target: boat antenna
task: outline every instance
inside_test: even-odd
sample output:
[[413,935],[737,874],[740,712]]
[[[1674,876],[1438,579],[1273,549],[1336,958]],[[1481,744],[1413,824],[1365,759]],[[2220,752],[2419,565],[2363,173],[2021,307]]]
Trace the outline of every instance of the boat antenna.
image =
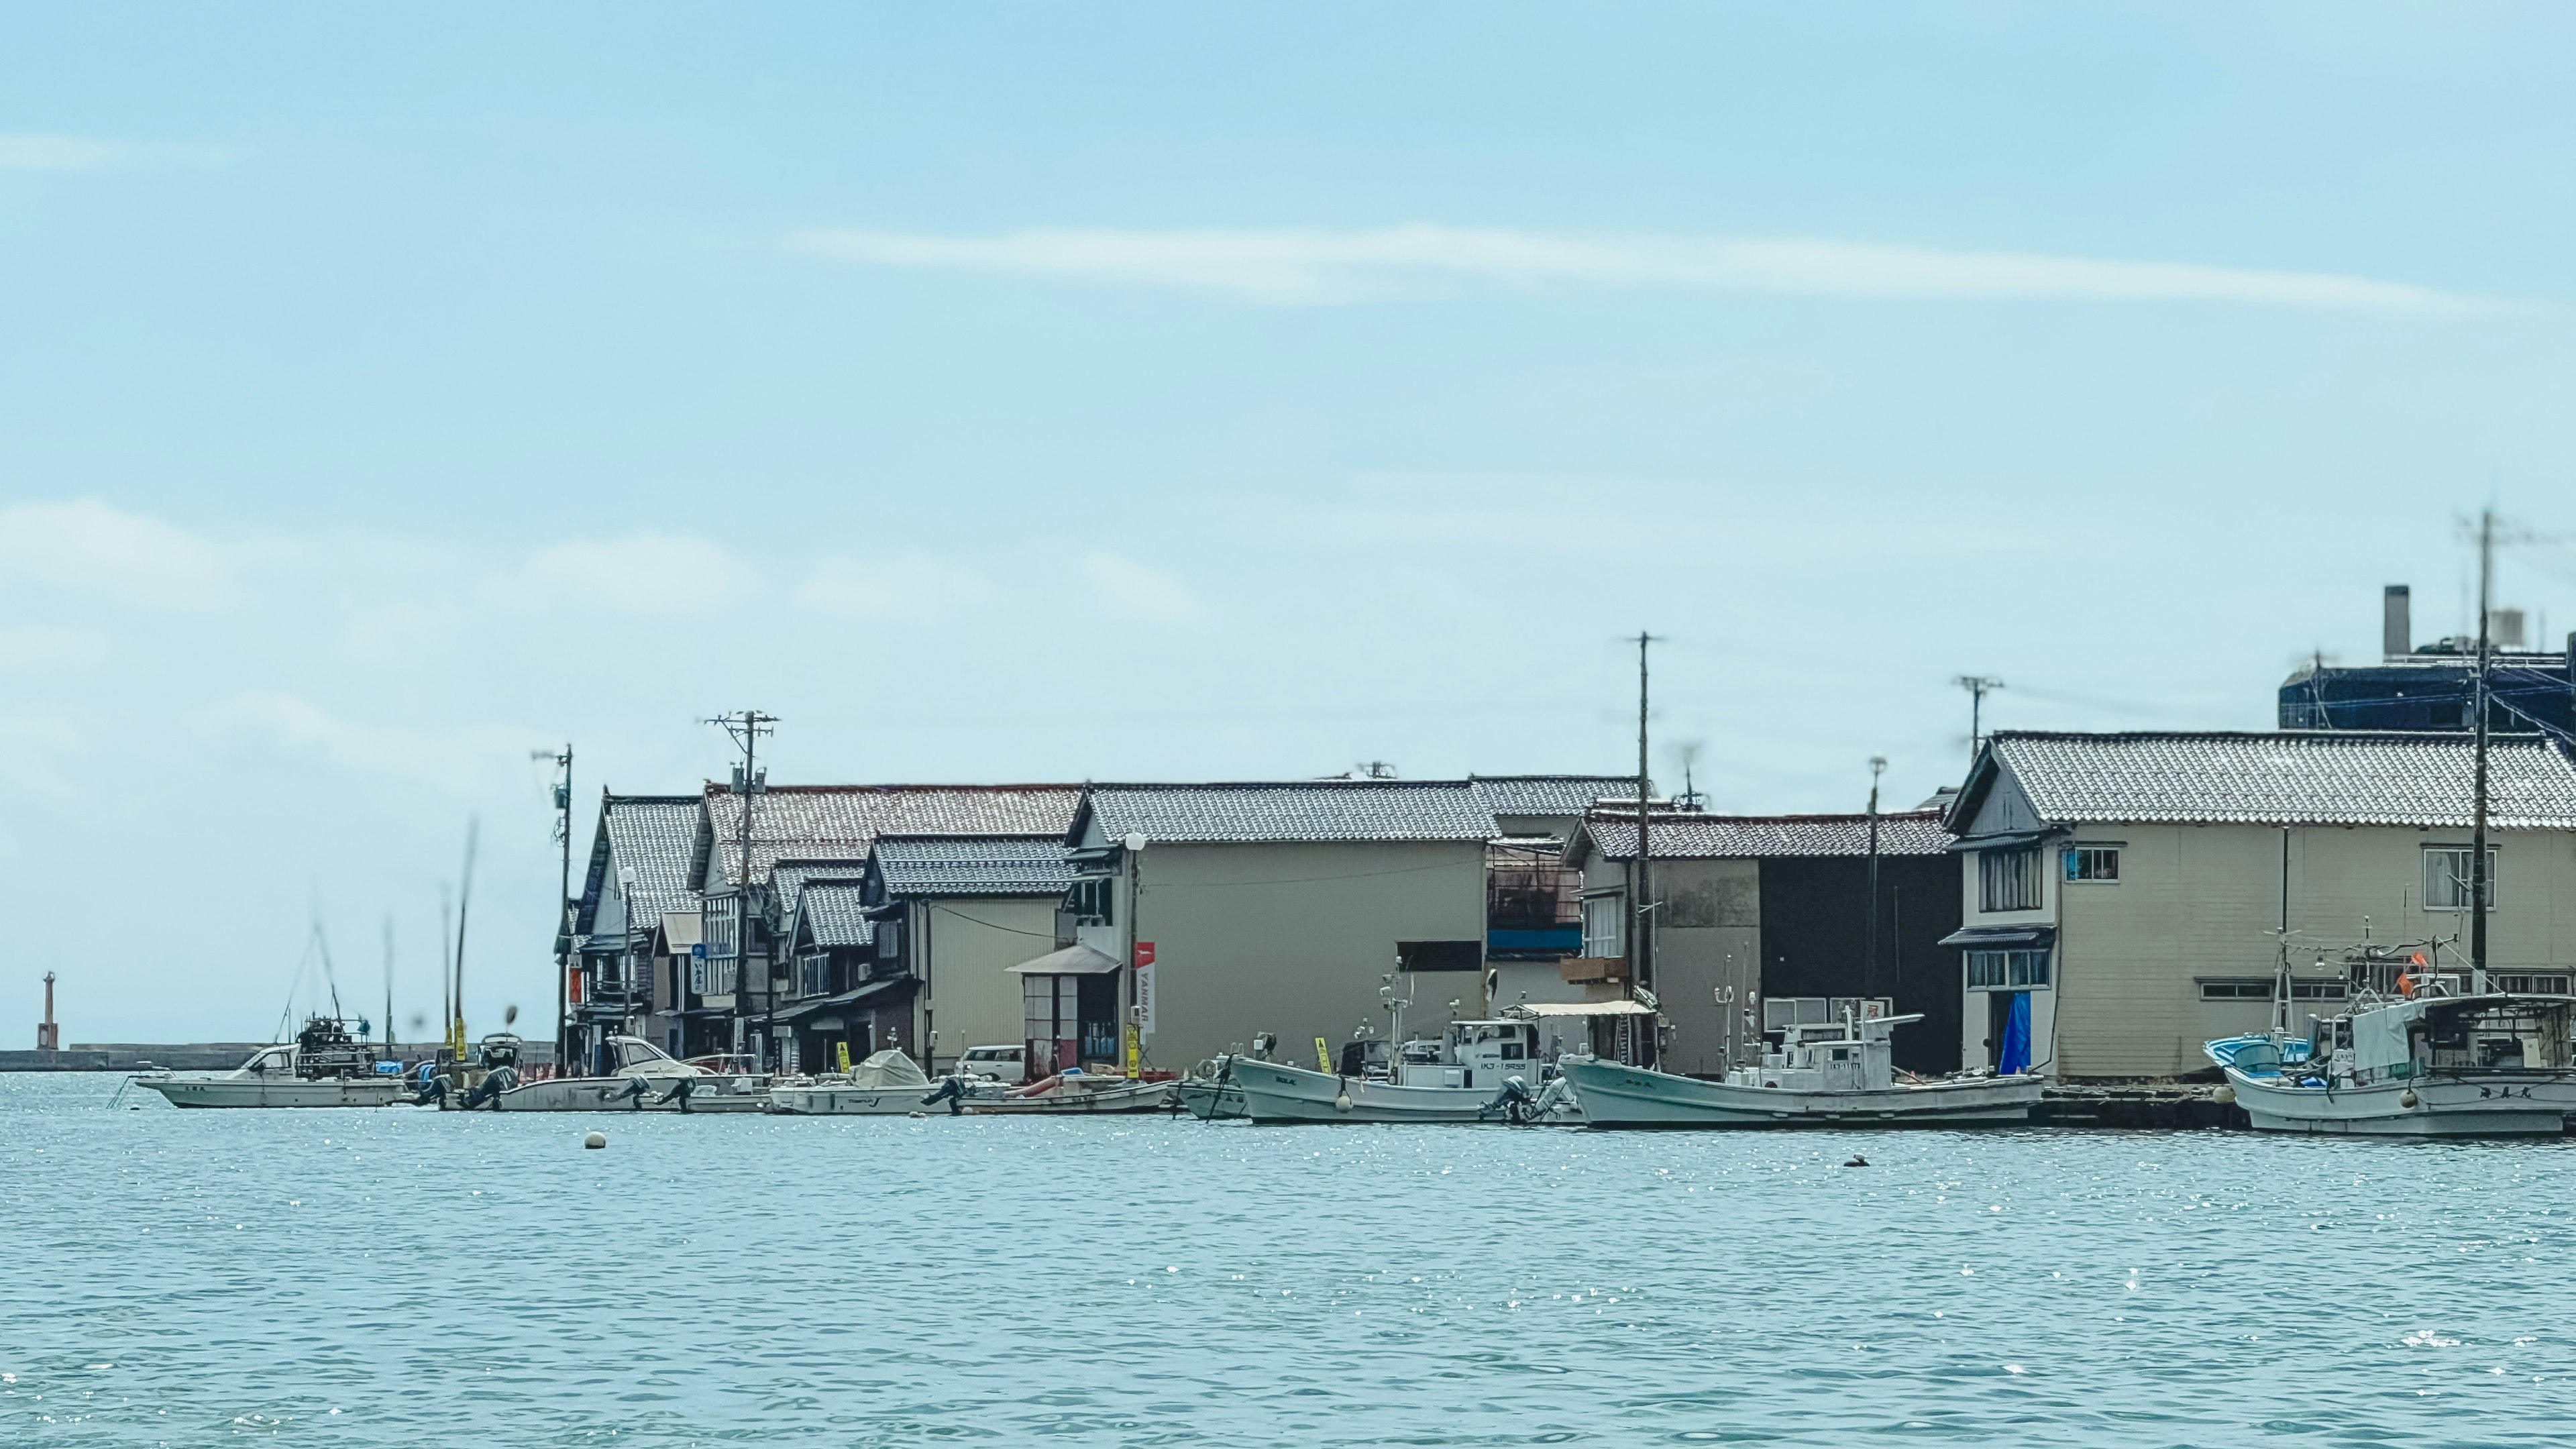
[[394,922],[389,911],[383,918],[385,1010],[384,1015],[384,1044],[388,1057],[392,1056],[395,1044],[393,994],[394,944]]
[[452,1040],[451,1024],[455,1016],[449,964],[453,957],[453,905],[451,887],[443,880],[440,884],[440,912],[441,950],[439,968],[441,995],[439,1034],[442,1042]]
[[458,1059],[462,1060],[465,1049],[465,1025],[462,1013],[462,974],[472,879],[479,833],[479,818],[469,817],[456,917],[454,972],[455,982],[455,1010],[452,1027],[453,1041]]
[[2485,991],[2488,960],[2487,902],[2490,894],[2488,861],[2489,713],[2488,681],[2491,646],[2491,583],[2495,517],[2491,506],[2481,510],[2478,523],[2478,613],[2473,695],[2475,705],[2473,811],[2468,912],[2470,924],[2471,992]]

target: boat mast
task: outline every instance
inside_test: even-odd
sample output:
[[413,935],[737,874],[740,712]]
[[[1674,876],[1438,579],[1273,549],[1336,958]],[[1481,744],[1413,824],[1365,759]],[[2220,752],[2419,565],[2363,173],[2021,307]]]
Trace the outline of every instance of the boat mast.
[[2491,584],[2494,517],[2492,507],[2481,511],[2479,525],[2478,631],[2472,689],[2475,711],[2473,809],[2469,897],[2471,976],[2470,990],[2482,993],[2486,988],[2488,957],[2487,905],[2490,894],[2488,857],[2489,733],[2488,675],[2490,650]]
[[[1650,819],[1651,814],[1648,761],[1649,680],[1648,648],[1653,636],[1642,630],[1637,637],[1639,653],[1638,761],[1636,787],[1638,836],[1633,868],[1635,890],[1632,901],[1631,978],[1634,988],[1651,996],[1653,987]],[[1655,1066],[1659,1060],[1657,1018],[1651,1015],[1640,1024],[1645,1036],[1635,1049],[1640,1065]]]

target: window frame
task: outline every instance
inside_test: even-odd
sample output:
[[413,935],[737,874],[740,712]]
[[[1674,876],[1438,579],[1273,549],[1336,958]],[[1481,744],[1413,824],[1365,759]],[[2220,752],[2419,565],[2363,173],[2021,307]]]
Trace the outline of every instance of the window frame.
[[[2115,844],[2070,844],[2062,849],[2063,880],[2070,884],[2117,884],[2122,880],[2121,868],[2122,846]],[[2100,868],[2106,865],[2108,873],[2101,873]]]
[[1594,959],[1615,959],[1624,957],[1624,894],[1605,894],[1583,898],[1581,951],[1584,957]]
[[1962,954],[1966,988],[1970,990],[1999,991],[2024,991],[2050,988],[2052,984],[2052,947],[2016,947],[1964,950]]
[[[2469,891],[2467,869],[2474,846],[2469,844],[2427,844],[2421,848],[2421,878],[2423,909],[2429,912],[2465,913],[2469,908],[2465,901]],[[2487,850],[2484,910],[2491,915],[2495,909],[2498,892],[2497,869],[2499,846],[2490,843]],[[2440,876],[2450,900],[2447,904],[2434,904],[2437,858],[2456,858],[2459,866],[2443,871]]]
[[2039,869],[2039,850],[2036,845],[1978,850],[1979,908],[1982,913],[1997,914],[2045,910],[2044,873]]

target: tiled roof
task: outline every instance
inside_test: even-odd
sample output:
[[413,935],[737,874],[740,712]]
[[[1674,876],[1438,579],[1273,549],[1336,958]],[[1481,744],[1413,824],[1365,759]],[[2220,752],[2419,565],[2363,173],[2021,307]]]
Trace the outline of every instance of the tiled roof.
[[[2400,825],[2464,828],[2472,823],[2473,740],[2469,734],[2399,734],[2320,731],[2267,733],[2171,732],[2098,734],[1999,732],[1990,739],[1991,758],[2018,783],[2043,821]],[[2536,738],[2496,739],[2490,749],[2490,822],[2504,828],[2576,827],[2576,764],[2557,747]],[[1974,778],[1967,800],[1982,795]]]
[[805,921],[811,943],[821,948],[865,946],[873,943],[875,926],[866,914],[863,889],[855,882],[818,880],[809,883],[800,895],[798,909]]
[[1062,894],[1072,884],[1073,872],[1060,835],[983,837],[886,835],[879,838],[873,855],[889,896],[1001,895],[1006,896],[1049,896]]
[[628,895],[631,919],[639,926],[657,926],[663,913],[695,909],[699,901],[689,879],[701,807],[694,796],[609,796],[603,804],[611,853],[609,881],[614,883],[616,870],[632,867],[638,876]]
[[[1760,817],[1681,814],[1653,818],[1648,842],[1654,859],[1742,859],[1796,857],[1865,856],[1869,850],[1869,817],[1864,814],[1807,815]],[[1884,856],[1941,855],[1953,839],[1937,812],[1883,812],[1878,818],[1878,852]],[[1635,820],[1598,817],[1586,821],[1582,829],[1592,852],[1607,860],[1629,860],[1637,853]]]
[[[1070,785],[886,785],[882,786],[773,786],[757,796],[753,814],[752,869],[759,881],[782,859],[864,860],[880,834],[1012,835],[1061,834],[1071,821],[1081,789]],[[704,806],[715,844],[709,875],[727,884],[739,878],[740,799],[727,786],[711,783],[705,787]]]
[[1201,784],[1107,784],[1090,787],[1084,805],[1110,841],[1141,832],[1151,841],[1191,843],[1390,841],[1485,841],[1500,833],[1491,810],[1470,783],[1366,780]]
[[1601,799],[1633,800],[1637,793],[1635,776],[1561,775],[1469,776],[1470,783],[1495,815],[1581,816]]
[[834,860],[781,859],[773,865],[770,875],[771,898],[776,910],[783,914],[794,910],[802,891],[807,885],[821,881],[856,883],[864,878],[864,861]]

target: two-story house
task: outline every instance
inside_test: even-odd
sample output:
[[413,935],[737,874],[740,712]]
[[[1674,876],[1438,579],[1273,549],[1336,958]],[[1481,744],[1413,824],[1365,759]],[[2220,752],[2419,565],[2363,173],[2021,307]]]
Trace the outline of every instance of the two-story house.
[[[2473,744],[2468,734],[2154,732],[2091,734],[2001,731],[1984,744],[1947,819],[1963,855],[1961,928],[1944,940],[1961,951],[1961,1052],[1968,1064],[2027,1069],[2061,1079],[2159,1077],[2202,1070],[2204,1040],[2259,1028],[2271,1017],[2285,964],[2294,1022],[2339,1012],[2364,949],[2417,948],[2465,963],[2469,925]],[[2495,741],[2490,755],[2490,968],[2504,989],[2563,990],[2576,967],[2576,763],[2557,745],[2527,735]]]
[[901,981],[904,989],[875,998],[881,1045],[894,1033],[934,1073],[946,1070],[966,1048],[1023,1042],[1023,981],[1011,968],[1054,941],[1058,914],[1074,876],[1060,835],[974,836],[880,835],[865,866],[864,897],[874,936],[874,966],[880,980]]
[[688,1008],[674,987],[686,974],[674,971],[674,953],[685,958],[696,937],[698,900],[690,879],[702,809],[699,796],[615,795],[604,790],[591,850],[573,922],[574,952],[566,989],[570,1072],[606,1070],[602,1050],[608,1035],[640,1035],[679,1052],[681,1013]]

